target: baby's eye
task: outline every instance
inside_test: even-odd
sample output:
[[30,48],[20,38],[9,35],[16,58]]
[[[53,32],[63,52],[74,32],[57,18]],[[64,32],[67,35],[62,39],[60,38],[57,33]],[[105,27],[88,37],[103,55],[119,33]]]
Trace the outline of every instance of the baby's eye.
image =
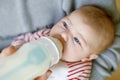
[[81,45],[81,44],[78,38],[76,37],[74,37],[74,41],[80,45]]
[[66,22],[63,22],[63,25],[65,29],[68,29],[68,26]]

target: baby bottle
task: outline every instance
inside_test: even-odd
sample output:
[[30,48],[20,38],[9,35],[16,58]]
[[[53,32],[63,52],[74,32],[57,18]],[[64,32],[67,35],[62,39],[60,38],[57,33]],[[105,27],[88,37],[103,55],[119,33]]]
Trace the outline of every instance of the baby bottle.
[[25,44],[15,52],[16,53],[12,55],[7,57],[0,57],[0,80],[32,80],[37,77],[45,73],[49,68],[50,67],[57,63],[60,59],[62,55],[62,48],[63,48],[61,43],[58,39],[51,37],[41,37],[40,39],[36,40],[30,42]]

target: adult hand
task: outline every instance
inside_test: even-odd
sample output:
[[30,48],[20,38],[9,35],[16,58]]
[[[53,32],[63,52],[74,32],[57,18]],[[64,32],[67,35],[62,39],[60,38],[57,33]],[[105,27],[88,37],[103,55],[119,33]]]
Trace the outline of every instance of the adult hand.
[[[17,51],[18,47],[12,46],[10,46],[2,50],[1,54],[0,55],[0,56],[4,57],[9,56],[13,54]],[[46,73],[34,79],[35,80],[47,80],[47,79],[52,72],[50,71],[52,70],[48,70]]]
[[14,46],[10,46],[2,50],[0,56],[9,56],[13,54],[17,51],[17,48]]
[[34,79],[35,80],[47,80],[49,76],[52,72],[51,70],[48,70],[46,73]]

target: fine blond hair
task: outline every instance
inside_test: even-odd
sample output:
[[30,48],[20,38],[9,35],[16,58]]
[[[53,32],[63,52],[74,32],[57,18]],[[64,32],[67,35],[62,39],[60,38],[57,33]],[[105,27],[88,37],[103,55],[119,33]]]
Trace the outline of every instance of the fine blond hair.
[[[88,5],[86,6],[80,7],[77,11],[76,9],[76,13],[78,11],[79,14],[80,12],[80,15],[84,16],[82,17],[85,23],[86,24],[92,26],[90,27],[94,29],[95,32],[96,30],[96,36],[98,36],[96,40],[97,40],[97,43],[88,43],[91,44],[93,49],[95,52],[96,53],[98,54],[102,52],[108,48],[113,42],[115,37],[115,30],[114,23],[111,16],[110,16],[104,11],[102,9],[95,6]],[[95,44],[97,45],[94,45]]]

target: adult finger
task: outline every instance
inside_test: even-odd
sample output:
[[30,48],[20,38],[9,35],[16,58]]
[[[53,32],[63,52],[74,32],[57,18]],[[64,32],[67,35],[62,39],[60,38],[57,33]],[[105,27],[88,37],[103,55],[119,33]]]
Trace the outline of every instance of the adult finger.
[[53,71],[49,70],[47,72],[39,77],[35,78],[35,80],[47,80],[49,76],[52,72]]
[[16,49],[17,50],[15,46],[10,46],[2,50],[2,51],[0,55],[1,56],[7,56],[12,55],[15,51],[16,53]]

